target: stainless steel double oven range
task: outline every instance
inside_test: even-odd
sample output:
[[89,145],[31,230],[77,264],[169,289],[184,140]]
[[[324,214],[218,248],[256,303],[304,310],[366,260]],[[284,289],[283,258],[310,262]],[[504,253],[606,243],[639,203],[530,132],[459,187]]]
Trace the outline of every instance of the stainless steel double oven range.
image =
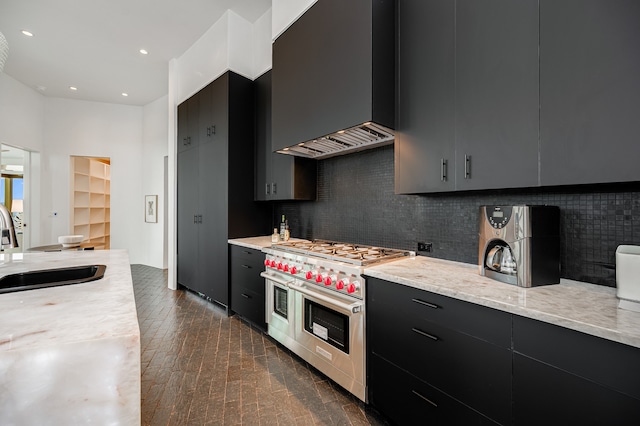
[[320,240],[279,243],[262,250],[266,253],[265,270],[261,275],[266,279],[266,319],[269,335],[360,399],[366,402],[365,294],[364,266],[405,256],[410,252]]

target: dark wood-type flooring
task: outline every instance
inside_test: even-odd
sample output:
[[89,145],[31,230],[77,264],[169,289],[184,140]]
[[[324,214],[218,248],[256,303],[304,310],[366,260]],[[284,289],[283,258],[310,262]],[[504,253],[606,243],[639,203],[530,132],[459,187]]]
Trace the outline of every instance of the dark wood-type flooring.
[[235,316],[228,317],[223,309],[188,291],[167,289],[167,271],[142,265],[131,266],[141,337],[141,397],[143,425],[387,425],[386,421],[376,412],[267,336]]

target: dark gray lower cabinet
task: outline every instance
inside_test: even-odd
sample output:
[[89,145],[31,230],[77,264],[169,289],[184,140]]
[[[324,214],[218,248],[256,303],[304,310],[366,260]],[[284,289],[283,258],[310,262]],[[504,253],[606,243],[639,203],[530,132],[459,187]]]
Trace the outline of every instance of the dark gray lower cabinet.
[[265,280],[259,275],[264,269],[264,262],[265,256],[261,251],[234,245],[230,245],[230,260],[231,308],[235,313],[254,324],[261,329],[266,331],[265,312]]
[[640,349],[526,318],[514,316],[513,329],[514,350],[513,363],[513,382],[514,424],[521,425],[562,424],[597,425],[636,425],[640,419]]
[[[177,265],[178,283],[227,308],[229,304],[229,258],[228,239],[267,234],[269,215],[265,207],[253,201],[254,197],[254,102],[252,81],[230,71],[218,78],[193,97],[202,98],[196,105],[206,105],[210,112],[205,114],[189,109],[189,117],[193,114],[198,117],[198,125],[207,127],[204,132],[196,132],[210,135],[193,147],[189,147],[178,153],[177,234]],[[178,117],[178,123],[184,122]]]
[[533,425],[636,425],[640,418],[640,349],[554,325],[374,278],[367,278],[368,403],[400,425],[427,424],[442,425],[474,424]]
[[[367,334],[369,359],[368,374],[369,402],[399,424],[410,424],[409,419],[420,419],[426,423],[432,421],[436,424],[456,424],[464,419],[469,424],[508,424],[511,420],[511,315],[506,313],[374,278],[367,278]],[[391,395],[406,395],[408,398],[398,398]],[[399,379],[391,371],[401,373]],[[431,415],[423,418],[426,409]]]

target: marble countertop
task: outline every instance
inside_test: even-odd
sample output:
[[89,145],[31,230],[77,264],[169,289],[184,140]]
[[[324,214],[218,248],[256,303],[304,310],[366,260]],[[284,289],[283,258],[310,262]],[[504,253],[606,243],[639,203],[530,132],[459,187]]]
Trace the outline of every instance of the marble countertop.
[[[257,250],[261,250],[264,248],[269,247],[273,244],[271,240],[271,235],[267,236],[263,236],[231,239],[228,240],[228,243],[249,248]],[[292,238],[288,241],[302,241],[301,239],[297,238]]]
[[0,294],[0,424],[75,424],[79,423],[140,424],[140,335],[127,250],[100,250],[96,251],[65,251],[48,253],[0,254],[0,276],[37,270],[98,264],[107,265],[104,278],[91,282]]
[[416,256],[364,268],[366,275],[424,290],[538,320],[640,348],[640,313],[619,309],[616,289],[597,285],[562,279],[560,284],[527,288],[523,288],[501,282],[479,275],[477,265],[473,265],[420,256]]

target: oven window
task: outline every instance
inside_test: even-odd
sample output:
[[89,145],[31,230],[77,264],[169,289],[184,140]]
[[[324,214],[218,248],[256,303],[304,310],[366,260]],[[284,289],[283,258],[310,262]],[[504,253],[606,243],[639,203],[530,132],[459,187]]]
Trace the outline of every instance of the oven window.
[[307,332],[311,333],[337,348],[348,354],[349,352],[349,317],[320,304],[309,300],[305,298],[304,301],[305,306],[304,321],[304,327]]
[[288,314],[288,290],[274,285],[273,288],[274,295],[273,301],[274,299],[273,306],[273,312],[281,316],[286,319]]

